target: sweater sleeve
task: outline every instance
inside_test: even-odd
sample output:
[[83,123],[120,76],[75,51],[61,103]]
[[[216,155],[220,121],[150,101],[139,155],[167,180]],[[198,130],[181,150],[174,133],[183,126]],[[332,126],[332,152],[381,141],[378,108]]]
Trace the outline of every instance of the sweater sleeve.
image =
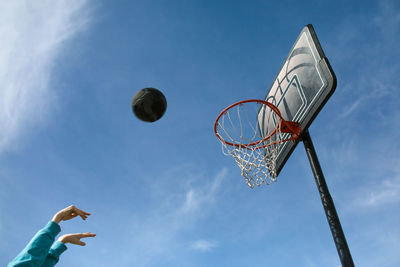
[[42,267],[52,267],[58,262],[59,258],[60,255],[67,249],[66,245],[62,242],[58,241],[56,241],[50,249],[48,254],[44,262],[41,266]]
[[53,243],[57,234],[61,231],[60,227],[57,223],[50,221],[45,227],[36,234],[28,244],[17,257],[6,266],[9,267],[41,267],[49,253],[49,250]]

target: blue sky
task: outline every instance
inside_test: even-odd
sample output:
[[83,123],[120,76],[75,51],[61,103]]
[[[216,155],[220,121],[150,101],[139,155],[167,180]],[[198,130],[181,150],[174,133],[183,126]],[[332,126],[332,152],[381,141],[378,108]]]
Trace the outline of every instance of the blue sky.
[[[264,97],[295,39],[306,24],[313,25],[338,80],[337,89],[309,129],[355,263],[359,266],[399,266],[400,226],[400,140],[399,78],[400,4],[395,0],[363,1],[103,1],[79,0],[5,1],[0,3],[0,241],[0,265],[5,266],[58,210],[72,204],[94,214],[86,221],[72,221],[61,224],[63,233],[92,231],[98,235],[83,247],[70,246],[56,266],[233,266],[336,266],[340,264],[303,146],[299,144],[274,184],[253,189],[247,187],[233,160],[223,155],[212,128],[215,118],[224,107],[239,100]],[[156,87],[163,91],[168,101],[168,110],[161,120],[151,124],[138,121],[131,112],[130,101],[135,92],[143,87]]]

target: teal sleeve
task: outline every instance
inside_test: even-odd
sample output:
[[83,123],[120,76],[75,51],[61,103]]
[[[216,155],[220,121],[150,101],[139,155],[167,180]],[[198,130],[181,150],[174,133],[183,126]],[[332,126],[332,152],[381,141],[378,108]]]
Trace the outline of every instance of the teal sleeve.
[[49,250],[53,243],[57,234],[61,231],[60,227],[57,223],[50,221],[44,228],[37,233],[19,255],[12,261],[6,267],[41,267],[49,253]]
[[59,257],[67,248],[65,244],[59,241],[56,241],[50,249],[48,254],[44,262],[41,266],[42,267],[52,267],[58,262],[59,258]]

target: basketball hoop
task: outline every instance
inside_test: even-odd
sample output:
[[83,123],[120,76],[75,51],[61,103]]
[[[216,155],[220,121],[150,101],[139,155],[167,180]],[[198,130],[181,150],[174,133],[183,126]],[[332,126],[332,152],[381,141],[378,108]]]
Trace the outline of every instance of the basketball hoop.
[[297,122],[286,121],[283,119],[279,110],[276,106],[264,100],[253,100],[248,100],[240,101],[229,106],[220,113],[215,122],[214,129],[216,135],[222,144],[222,150],[224,154],[232,156],[241,170],[241,174],[245,178],[248,185],[252,188],[256,185],[269,184],[276,180],[276,159],[280,150],[282,143],[290,141],[296,141],[300,134],[301,128]]

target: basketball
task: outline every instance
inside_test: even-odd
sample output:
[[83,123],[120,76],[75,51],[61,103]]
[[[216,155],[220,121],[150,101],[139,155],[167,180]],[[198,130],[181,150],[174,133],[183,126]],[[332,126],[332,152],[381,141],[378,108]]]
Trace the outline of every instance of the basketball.
[[137,92],[133,97],[131,105],[133,112],[137,118],[143,121],[148,122],[154,122],[158,120],[163,116],[165,112],[167,107],[167,103],[166,99],[164,95],[160,90],[153,88],[144,88]]

